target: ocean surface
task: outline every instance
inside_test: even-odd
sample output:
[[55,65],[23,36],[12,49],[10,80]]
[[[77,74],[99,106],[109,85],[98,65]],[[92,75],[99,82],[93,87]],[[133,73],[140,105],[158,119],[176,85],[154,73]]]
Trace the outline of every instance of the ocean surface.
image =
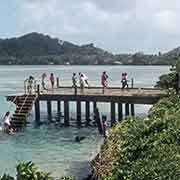
[[[33,111],[29,118],[30,123],[24,132],[11,136],[0,133],[0,176],[4,173],[9,173],[15,176],[15,166],[21,161],[33,161],[42,169],[51,172],[53,176],[58,178],[63,175],[73,175],[80,179],[87,174],[89,167],[89,162],[97,153],[103,140],[98,134],[97,129],[93,128],[83,128],[79,129],[74,127],[66,128],[53,124],[44,125],[38,128],[33,127],[34,113]],[[73,72],[83,72],[88,76],[91,86],[95,85],[100,86],[100,76],[103,71],[107,71],[109,78],[109,86],[120,86],[121,74],[123,72],[127,72],[129,79],[134,78],[134,87],[153,87],[159,76],[169,72],[169,66],[56,66],[0,66],[0,124],[5,112],[9,109],[12,113],[15,108],[13,104],[6,101],[5,96],[11,94],[19,93],[23,92],[24,86],[23,81],[30,75],[34,76],[40,83],[42,73],[51,74],[49,73],[54,73],[56,77],[60,77],[60,85],[64,86],[73,84],[71,78]],[[150,107],[151,106],[136,105],[135,110],[137,115],[143,115],[147,113]],[[98,107],[101,109],[101,113],[109,116],[109,104],[98,103]],[[41,115],[42,121],[47,121],[46,105],[42,103]],[[78,135],[82,135],[86,137],[81,143],[76,143],[73,138]],[[72,117],[75,117],[75,108],[72,103],[71,111],[70,112]],[[53,113],[54,111],[53,118],[56,118],[56,110],[54,105]],[[46,84],[50,87],[48,80]]]

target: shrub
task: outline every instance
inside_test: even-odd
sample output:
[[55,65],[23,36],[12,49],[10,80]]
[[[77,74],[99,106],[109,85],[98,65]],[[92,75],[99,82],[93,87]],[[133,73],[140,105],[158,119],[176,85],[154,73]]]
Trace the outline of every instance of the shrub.
[[154,180],[154,179],[161,180],[180,180],[180,110],[180,96],[171,96],[171,97],[163,99],[153,107],[149,113],[149,116],[143,119],[137,118],[131,118],[121,121],[123,122],[118,124],[111,130],[109,134],[110,134],[102,148],[100,153],[92,163],[94,174],[95,179],[108,180]]

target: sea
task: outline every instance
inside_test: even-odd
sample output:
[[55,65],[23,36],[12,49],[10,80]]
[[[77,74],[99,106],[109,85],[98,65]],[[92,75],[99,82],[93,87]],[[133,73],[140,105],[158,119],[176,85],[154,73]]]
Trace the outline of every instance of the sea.
[[[48,123],[39,127],[34,126],[34,109],[27,120],[30,122],[27,127],[23,132],[12,135],[7,135],[0,132],[0,176],[8,173],[14,176],[16,175],[16,165],[20,162],[25,162],[32,161],[43,170],[51,173],[57,179],[64,175],[70,175],[74,176],[79,180],[86,176],[90,173],[90,162],[98,153],[103,142],[103,138],[98,133],[97,128],[94,127],[90,128],[81,128],[71,127],[67,128],[54,124]],[[68,65],[64,66],[60,65],[42,66],[37,65],[33,66],[0,66],[0,122],[3,126],[3,117],[6,111],[13,113],[15,106],[10,102],[6,102],[6,96],[12,94],[19,94],[24,93],[24,80],[27,79],[31,74],[40,84],[42,74],[46,72],[47,76],[46,84],[48,88],[50,88],[49,77],[50,73],[54,73],[55,77],[59,77],[60,81],[60,86],[72,86],[72,72],[80,73],[79,72],[85,73],[89,80],[91,86],[100,86],[100,80],[102,72],[106,71],[109,77],[109,86],[121,86],[121,74],[125,71],[128,75],[128,79],[134,78],[134,87],[140,88],[143,87],[153,87],[160,76],[169,72],[169,66],[124,66],[126,65],[112,66],[108,65],[102,66],[98,65],[90,66],[74,66]],[[135,111],[137,116],[143,116],[147,114],[151,106],[147,105],[135,105]],[[110,112],[109,104],[97,103],[101,114],[109,116]],[[41,106],[41,121],[47,121],[47,112],[46,105],[42,103]],[[73,121],[75,121],[75,106],[71,105],[70,112]],[[78,143],[74,140],[74,136],[84,136],[85,138],[82,142]],[[53,106],[53,118],[56,119],[57,114],[55,104]]]

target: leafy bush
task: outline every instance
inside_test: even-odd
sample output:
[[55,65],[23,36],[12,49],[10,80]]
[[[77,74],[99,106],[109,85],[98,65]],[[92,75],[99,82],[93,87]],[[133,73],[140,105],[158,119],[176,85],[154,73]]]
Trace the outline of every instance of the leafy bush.
[[34,163],[30,162],[26,163],[20,163],[17,167],[17,180],[53,180],[54,178],[50,176],[50,173],[46,173],[39,170],[40,169],[36,167]]
[[1,177],[0,176],[0,180],[14,180],[14,178],[9,175],[5,174]]
[[[22,162],[18,164],[16,168],[17,172],[16,179],[19,180],[54,180],[54,179],[51,175],[50,177],[50,173],[47,173],[40,170],[35,164],[30,161],[31,162]],[[4,174],[1,178],[0,176],[0,180],[15,180],[15,178],[10,176],[11,175]],[[59,179],[64,180],[74,180],[76,179],[70,176],[63,176],[63,177]]]
[[94,174],[95,179],[108,180],[155,180],[153,179],[162,180],[180,180],[180,111],[180,96],[171,96],[171,97],[163,99],[153,107],[149,113],[149,116],[143,119],[137,118],[132,119],[132,118],[127,119],[120,123],[110,131],[110,134],[102,148],[100,153],[92,163]]

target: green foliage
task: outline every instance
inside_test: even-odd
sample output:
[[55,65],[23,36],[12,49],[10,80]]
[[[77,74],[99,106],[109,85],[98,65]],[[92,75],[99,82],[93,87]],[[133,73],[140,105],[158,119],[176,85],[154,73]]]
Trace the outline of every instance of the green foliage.
[[166,89],[175,87],[174,86],[175,80],[175,72],[173,72],[168,74],[162,75],[159,77],[159,81],[156,83],[155,87]]
[[43,172],[39,170],[40,169],[36,167],[34,163],[30,162],[26,163],[20,163],[17,167],[17,180],[53,180],[54,178],[49,175],[51,174]]
[[70,176],[64,176],[60,179],[63,180],[75,180],[75,178]]
[[14,178],[9,175],[5,174],[1,177],[0,176],[0,180],[14,180]]
[[96,179],[107,180],[153,180],[155,179],[160,180],[180,180],[180,111],[180,96],[172,96],[167,98],[163,99],[153,107],[149,113],[149,116],[143,119],[137,118],[132,119],[132,118],[127,119],[120,123],[110,131],[110,134],[102,148],[100,153],[98,157],[94,160],[92,164],[94,171],[94,175]]
[[[47,173],[40,170],[35,164],[30,161],[31,162],[22,162],[18,164],[16,168],[17,172],[16,179],[19,180],[54,180],[54,178],[49,174],[51,173]],[[15,180],[15,178],[10,176],[11,175],[4,174],[1,178],[0,176],[0,180]],[[64,180],[74,180],[76,179],[70,176],[63,176],[63,177],[59,179]]]

